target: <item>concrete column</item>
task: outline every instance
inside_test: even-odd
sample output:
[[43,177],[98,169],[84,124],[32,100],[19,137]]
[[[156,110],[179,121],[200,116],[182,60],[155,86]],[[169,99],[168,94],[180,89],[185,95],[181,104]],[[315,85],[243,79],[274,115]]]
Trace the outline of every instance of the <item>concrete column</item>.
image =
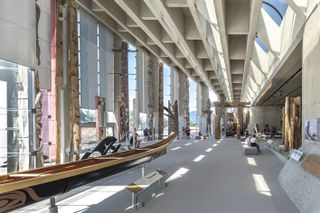
[[178,102],[179,122],[179,132],[181,136],[182,134],[182,128],[188,126],[189,124],[189,83],[187,75],[180,70],[178,71],[179,79],[179,98]]
[[202,87],[200,83],[196,82],[197,88],[197,95],[196,100],[197,98],[197,122],[199,129],[199,131],[203,132],[202,129],[203,122],[202,121],[203,114],[202,99],[203,101],[202,94]]
[[210,103],[208,103],[209,97],[209,89],[206,85],[202,84],[201,83],[202,93],[201,91],[202,103],[202,112],[201,121],[202,119],[201,132],[204,133],[208,133],[208,119],[210,119]]
[[171,87],[170,90],[171,94],[170,101],[172,105],[177,99],[178,101],[178,105],[179,103],[179,73],[178,69],[175,67],[171,67],[171,84],[170,82]]
[[[311,119],[320,119],[320,95],[319,97],[320,85],[319,83],[320,75],[319,69],[320,65],[320,39],[319,41],[320,33],[320,27],[319,23],[320,17],[320,6],[312,13],[310,17],[306,23],[303,36],[303,43],[302,76],[302,127],[306,127],[306,122]],[[312,144],[315,149],[320,149],[320,143],[314,143],[310,143],[312,140],[303,139],[303,143],[305,144],[309,143]],[[303,138],[306,135],[305,128],[302,128],[302,134]]]
[[214,129],[215,139],[219,139],[221,138],[220,125],[220,116],[221,118],[220,111],[220,107],[217,107],[216,105],[215,110],[215,119],[214,117],[215,122]]
[[159,59],[155,56],[151,56],[151,60],[152,78],[152,100],[151,98],[153,113],[153,125],[155,138],[158,138],[159,126],[159,83]]

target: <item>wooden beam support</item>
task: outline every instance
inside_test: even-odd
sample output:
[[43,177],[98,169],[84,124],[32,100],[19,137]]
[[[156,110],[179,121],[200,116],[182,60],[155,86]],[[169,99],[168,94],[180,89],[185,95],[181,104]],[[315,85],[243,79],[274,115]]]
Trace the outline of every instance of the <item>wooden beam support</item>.
[[159,104],[159,110],[158,114],[159,118],[158,117],[159,124],[158,139],[162,139],[163,137],[164,123],[164,119],[163,96],[163,73],[164,67],[163,63],[160,63],[159,70]]
[[243,107],[241,106],[238,107],[237,118],[237,138],[240,139],[241,133],[243,129]]
[[286,97],[285,102],[283,113],[284,120],[283,121],[283,142],[285,146],[285,150],[288,151],[293,149],[297,149],[301,146],[302,142],[301,129],[301,97]]
[[80,118],[79,95],[79,90],[78,55],[78,44],[77,21],[77,5],[75,0],[68,0],[68,9],[69,39],[69,64],[70,82],[71,86],[70,105],[71,129],[71,142],[73,150],[70,150],[70,160],[79,160],[80,138]]
[[219,110],[220,112],[219,108],[221,107],[216,106],[215,109],[215,139],[221,139],[220,124],[220,117]]

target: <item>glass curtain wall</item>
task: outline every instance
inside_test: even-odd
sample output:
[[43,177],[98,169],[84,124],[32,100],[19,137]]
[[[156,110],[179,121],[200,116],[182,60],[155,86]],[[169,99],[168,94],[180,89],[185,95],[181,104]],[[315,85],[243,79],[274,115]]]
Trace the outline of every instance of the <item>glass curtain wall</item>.
[[198,122],[197,104],[197,82],[196,82],[189,78],[189,110],[190,122],[190,126],[192,130],[197,132],[198,131],[198,127],[197,120]]
[[128,76],[129,104],[129,128],[131,131],[135,128],[138,129],[137,122],[139,118],[136,118],[137,113],[135,113],[136,109],[137,87],[137,49],[133,45],[129,44],[128,49]]
[[34,114],[32,109],[34,108],[34,73],[29,68],[0,59],[0,122],[0,173],[6,173],[27,170],[31,168],[33,158],[30,154],[35,148],[33,143],[34,139]]
[[[168,107],[168,101],[170,101],[171,95],[171,71],[170,67],[165,64],[164,63],[163,81],[163,105],[167,107]],[[168,118],[165,114],[164,116],[164,134],[165,136],[168,135]],[[166,114],[166,112],[163,113]]]

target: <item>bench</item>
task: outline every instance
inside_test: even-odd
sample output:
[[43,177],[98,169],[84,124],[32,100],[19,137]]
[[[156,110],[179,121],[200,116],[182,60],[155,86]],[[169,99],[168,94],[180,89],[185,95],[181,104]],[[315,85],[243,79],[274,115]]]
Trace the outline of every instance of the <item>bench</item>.
[[245,144],[244,146],[243,144],[243,149],[245,154],[248,155],[257,155],[258,153],[258,149],[255,147],[249,146]]
[[161,170],[157,170],[149,174],[126,186],[126,190],[127,189],[132,192],[132,206],[136,208],[144,206],[146,201],[150,199],[157,193],[165,187],[167,187],[167,183],[165,181],[167,178],[167,173]]

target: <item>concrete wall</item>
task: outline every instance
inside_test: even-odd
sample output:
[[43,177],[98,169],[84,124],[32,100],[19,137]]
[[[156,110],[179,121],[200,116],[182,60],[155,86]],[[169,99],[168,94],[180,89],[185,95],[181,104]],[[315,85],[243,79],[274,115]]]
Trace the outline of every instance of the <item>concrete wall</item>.
[[249,134],[253,134],[254,130],[255,124],[258,124],[261,132],[264,128],[265,124],[268,124],[270,128],[275,127],[278,129],[276,130],[281,130],[282,111],[281,107],[273,106],[257,106],[255,107],[251,107],[250,110]]
[[35,11],[35,1],[33,0],[19,1],[21,0],[2,0],[0,3],[0,32],[0,58],[34,69],[35,68],[36,54],[35,48],[36,34]]
[[[302,126],[304,127],[305,121],[306,119],[315,118],[320,118],[320,95],[319,97],[320,86],[319,81],[320,77],[320,73],[319,69],[320,65],[320,19],[320,8],[318,7],[307,22],[305,26],[304,32],[303,45],[303,60],[302,83]],[[304,134],[304,128],[303,130],[303,136]],[[320,142],[319,147],[320,149]]]
[[172,104],[177,100],[178,100],[178,104],[180,104],[179,101],[179,85],[180,87],[179,82],[179,72],[177,68],[173,67],[171,67],[171,93],[170,100]]
[[[302,138],[304,138],[304,127],[306,119],[315,118],[320,118],[320,95],[319,97],[320,86],[319,82],[320,76],[319,68],[320,64],[320,8],[313,10],[315,3],[320,1],[310,0],[308,4],[307,12],[307,16],[310,16],[305,25],[303,33],[302,80]],[[320,157],[320,142],[315,142],[303,139],[303,144],[300,150],[304,153],[300,162],[297,162],[293,160],[288,161],[281,172],[279,178],[280,183],[291,199],[300,210],[303,213],[315,213],[320,212],[320,201],[319,203],[320,195],[320,179],[309,172],[303,169],[301,163],[307,155],[314,154]]]
[[197,84],[197,122],[199,129],[199,131],[202,131],[202,115],[203,117],[202,108],[202,89],[203,89],[200,83],[199,82],[195,83]]
[[153,126],[155,131],[155,135],[156,139],[158,137],[159,127],[159,112],[158,114],[159,108],[159,68],[159,60],[157,57],[153,56],[151,56],[152,65],[152,71],[153,77],[152,75],[153,83],[152,87],[153,91]]

